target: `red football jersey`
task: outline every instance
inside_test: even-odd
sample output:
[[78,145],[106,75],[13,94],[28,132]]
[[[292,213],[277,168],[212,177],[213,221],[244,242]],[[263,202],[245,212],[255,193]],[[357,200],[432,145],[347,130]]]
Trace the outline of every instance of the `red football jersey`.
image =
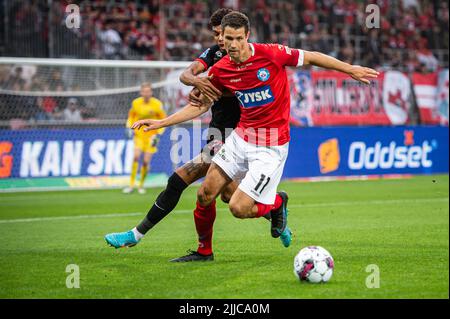
[[250,45],[253,54],[247,61],[238,64],[234,62],[227,55],[219,61],[210,69],[209,75],[213,75],[212,82],[219,90],[232,92],[239,100],[241,108],[241,118],[235,131],[247,142],[259,145],[282,145],[288,142],[290,138],[289,132],[290,98],[289,87],[285,66],[299,66],[303,64],[304,51],[276,44],[262,44],[254,43]]

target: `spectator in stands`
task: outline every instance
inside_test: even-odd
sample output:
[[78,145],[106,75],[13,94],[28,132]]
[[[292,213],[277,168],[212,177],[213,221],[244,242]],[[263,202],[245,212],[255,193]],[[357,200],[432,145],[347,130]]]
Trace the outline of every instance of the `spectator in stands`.
[[143,23],[138,33],[136,38],[131,45],[131,47],[144,56],[153,54],[155,50],[156,38],[151,35],[150,30],[148,23]]
[[105,59],[121,59],[121,50],[122,40],[120,37],[119,33],[115,30],[113,21],[110,20],[105,23],[103,30],[100,32],[99,36],[102,46],[102,54]]
[[81,112],[79,107],[79,103],[77,99],[75,98],[69,98],[67,106],[65,110],[64,108],[63,114],[63,118],[65,121],[72,122],[81,122],[82,120]]
[[2,65],[0,65],[0,88],[5,89],[7,88],[9,81],[10,77],[8,68]]
[[144,23],[149,23],[151,20],[152,15],[151,14],[149,10],[148,6],[144,6],[142,10],[140,11],[139,16],[139,20]]
[[449,11],[448,2],[444,1],[443,1],[438,5],[440,5],[439,9],[437,11],[437,16],[439,28],[437,32],[438,32],[439,36],[438,44],[436,46],[437,49],[449,49]]
[[418,9],[419,8],[419,4],[418,0],[402,0],[403,8],[407,9],[412,8]]
[[402,55],[401,51],[397,50],[393,52],[390,58],[390,63],[392,67],[396,69],[400,69],[403,67],[404,59]]
[[25,80],[23,79],[22,72],[23,72],[22,67],[16,67],[12,72],[12,74],[9,79],[8,82],[7,89],[20,91],[23,90],[23,89],[25,85]]
[[372,29],[369,33],[369,37],[367,40],[367,45],[365,49],[365,53],[364,55],[365,59],[364,63],[368,65],[379,65],[381,64],[381,60],[382,50],[380,41],[379,37],[379,33],[377,29]]
[[63,81],[62,78],[61,72],[58,68],[51,73],[51,76],[48,82],[49,84],[49,90],[53,91],[57,91],[59,90],[63,91],[65,86]]
[[417,59],[416,53],[413,51],[408,51],[406,55],[407,55],[406,59],[403,62],[407,72],[414,72],[419,67],[419,63]]
[[35,106],[36,110],[33,116],[31,117],[35,120],[40,121],[48,121],[54,119],[53,114],[56,104],[49,105],[49,104],[45,102],[44,97],[37,97]]
[[311,50],[315,51],[322,52],[329,55],[332,54],[333,56],[333,49],[330,44],[329,40],[329,36],[327,31],[326,28],[321,28],[320,32],[314,31],[309,35],[309,41],[311,42],[312,46],[311,45]]
[[432,72],[436,71],[439,65],[438,61],[431,51],[427,47],[427,42],[428,42],[426,38],[421,38],[418,42],[417,57],[418,61],[424,66],[427,71]]
[[44,82],[39,73],[36,73],[33,77],[31,81],[30,90],[31,91],[44,91],[43,84]]
[[338,59],[345,62],[350,64],[354,64],[354,51],[353,47],[349,44],[347,46],[341,47],[341,48],[338,55]]

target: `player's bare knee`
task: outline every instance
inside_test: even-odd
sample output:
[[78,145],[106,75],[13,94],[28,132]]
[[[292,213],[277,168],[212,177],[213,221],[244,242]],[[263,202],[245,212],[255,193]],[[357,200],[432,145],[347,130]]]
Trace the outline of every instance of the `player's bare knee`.
[[230,211],[234,217],[239,218],[241,218],[242,215],[240,213],[239,205],[235,204],[231,204],[230,202],[229,207]]
[[241,219],[248,218],[247,210],[245,206],[235,201],[229,204],[229,208],[234,217]]
[[208,189],[202,186],[201,186],[198,191],[197,194],[197,199],[201,206],[207,206],[211,204],[214,198],[213,199],[212,193],[208,191]]

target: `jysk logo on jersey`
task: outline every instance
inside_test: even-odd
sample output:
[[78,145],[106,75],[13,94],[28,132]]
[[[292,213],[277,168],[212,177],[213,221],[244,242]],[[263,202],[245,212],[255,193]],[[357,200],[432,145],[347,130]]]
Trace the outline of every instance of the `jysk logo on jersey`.
[[268,104],[274,101],[274,97],[269,85],[258,87],[253,89],[241,91],[236,91],[235,94],[241,104],[244,108],[257,107],[263,106]]
[[260,68],[257,72],[257,77],[260,81],[264,82],[268,80],[270,77],[270,72],[265,68]]

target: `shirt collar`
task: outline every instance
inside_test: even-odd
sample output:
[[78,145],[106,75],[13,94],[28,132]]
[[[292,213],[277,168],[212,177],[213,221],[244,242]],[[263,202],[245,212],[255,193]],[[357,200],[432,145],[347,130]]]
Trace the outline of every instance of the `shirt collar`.
[[249,45],[252,51],[252,56],[256,55],[255,54],[255,49],[252,43],[249,43]]
[[[249,45],[251,49],[252,53],[251,56],[252,58],[255,54],[255,49],[253,44],[251,43],[249,43]],[[234,62],[233,61],[229,55],[229,59],[232,63],[236,63]]]

